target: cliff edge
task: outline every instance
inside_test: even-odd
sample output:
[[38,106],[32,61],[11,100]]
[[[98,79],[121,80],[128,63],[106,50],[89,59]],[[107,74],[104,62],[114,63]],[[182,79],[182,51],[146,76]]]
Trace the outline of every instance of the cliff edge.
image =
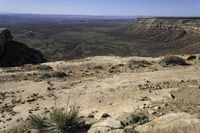
[[4,29],[0,31],[0,66],[3,67],[20,66],[26,64],[34,64],[41,63],[45,61],[46,61],[43,57],[43,55],[38,51],[34,49],[28,47],[22,43],[15,41],[14,41],[12,36],[9,30],[5,29]]

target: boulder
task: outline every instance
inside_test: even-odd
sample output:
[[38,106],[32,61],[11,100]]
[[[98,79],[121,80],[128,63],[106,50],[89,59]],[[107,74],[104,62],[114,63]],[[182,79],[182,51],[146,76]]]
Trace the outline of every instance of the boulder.
[[93,124],[88,132],[89,133],[125,133],[124,128],[123,130],[124,126],[121,121],[108,117],[108,118],[94,124]]
[[137,127],[136,130],[140,132],[141,133],[200,133],[200,119],[199,119],[196,117],[186,113],[171,113],[169,114],[168,114],[159,118],[155,119],[152,121],[148,123]]

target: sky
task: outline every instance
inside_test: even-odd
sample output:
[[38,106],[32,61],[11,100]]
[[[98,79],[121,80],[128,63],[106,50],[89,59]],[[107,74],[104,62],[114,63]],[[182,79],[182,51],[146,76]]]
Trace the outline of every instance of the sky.
[[200,0],[0,0],[0,12],[19,13],[43,14],[56,14],[77,15],[91,15],[114,16],[200,16]]

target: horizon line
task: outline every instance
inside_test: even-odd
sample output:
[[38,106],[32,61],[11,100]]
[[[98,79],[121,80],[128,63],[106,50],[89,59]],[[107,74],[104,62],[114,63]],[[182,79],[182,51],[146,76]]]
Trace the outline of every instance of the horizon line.
[[185,15],[187,16],[180,15],[174,16],[176,15],[105,15],[101,14],[103,15],[98,14],[100,15],[84,14],[69,14],[53,13],[20,13],[14,12],[0,11],[0,15],[45,15],[49,16],[47,15],[52,16],[54,15],[59,16],[83,16],[98,17],[129,17],[140,18],[144,17],[149,18],[165,18],[169,17],[170,19],[170,17],[174,18],[178,17],[176,18],[200,18],[200,16],[193,16]]

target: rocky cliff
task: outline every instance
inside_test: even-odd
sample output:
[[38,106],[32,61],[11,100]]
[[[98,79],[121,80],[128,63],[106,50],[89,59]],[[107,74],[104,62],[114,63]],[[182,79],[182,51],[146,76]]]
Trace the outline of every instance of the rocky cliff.
[[5,29],[4,29],[0,31],[0,66],[3,67],[19,66],[25,64],[35,64],[40,63],[45,61],[42,54],[38,51],[34,49],[28,47],[22,43],[15,41],[13,41],[13,39],[12,35],[11,35],[9,30]]
[[[151,45],[152,46],[148,46],[154,48],[154,53],[151,54],[158,56],[171,53],[174,54],[184,54],[199,53],[200,51],[200,19],[194,18],[145,18],[147,19],[142,18],[135,21],[134,26],[133,24],[132,32],[135,38],[144,39],[149,41],[149,45]],[[159,51],[163,51],[160,54]]]

